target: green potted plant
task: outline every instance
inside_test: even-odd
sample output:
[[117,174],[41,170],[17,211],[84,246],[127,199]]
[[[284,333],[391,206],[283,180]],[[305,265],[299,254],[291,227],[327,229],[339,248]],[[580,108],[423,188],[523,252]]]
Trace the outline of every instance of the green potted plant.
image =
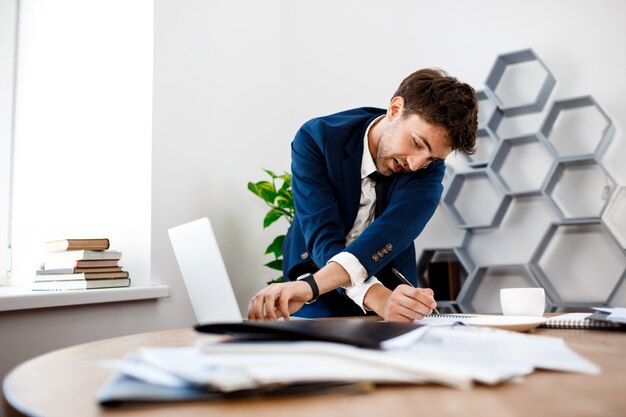
[[[283,216],[291,225],[295,212],[291,183],[292,175],[286,171],[283,175],[278,175],[268,169],[262,169],[271,177],[271,181],[248,182],[247,186],[250,191],[265,202],[270,208],[263,220],[263,228],[266,228],[278,220]],[[274,270],[282,271],[282,244],[286,234],[281,234],[274,238],[264,253],[274,255],[274,259],[264,265]],[[284,282],[283,275],[267,283],[276,282]]]

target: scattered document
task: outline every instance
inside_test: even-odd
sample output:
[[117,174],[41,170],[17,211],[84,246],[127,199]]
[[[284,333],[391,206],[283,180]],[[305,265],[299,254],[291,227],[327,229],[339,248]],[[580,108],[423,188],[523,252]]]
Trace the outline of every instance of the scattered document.
[[100,401],[107,404],[141,398],[155,398],[157,392],[173,400],[200,398],[219,398],[253,392],[282,392],[288,392],[291,387],[304,387],[305,390],[344,387],[348,384],[419,384],[434,383],[461,389],[469,389],[475,382],[492,385],[522,378],[537,369],[594,374],[601,372],[598,367],[573,351],[559,338],[531,335],[489,328],[469,326],[430,327],[423,326],[378,349],[369,349],[338,343],[319,341],[270,341],[224,342],[223,338],[205,338],[195,347],[173,348],[142,348],[127,355],[122,359],[105,361],[102,365],[114,368],[116,373],[101,390]]
[[626,323],[626,308],[618,308],[601,307],[593,309],[597,311],[604,314],[606,320],[621,323]]

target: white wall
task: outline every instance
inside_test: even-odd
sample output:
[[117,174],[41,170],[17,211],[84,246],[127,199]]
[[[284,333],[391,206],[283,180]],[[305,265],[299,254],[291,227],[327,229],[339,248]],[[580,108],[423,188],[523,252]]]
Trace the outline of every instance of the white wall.
[[[281,84],[280,39],[281,12],[278,1],[237,0],[172,2],[158,0],[155,4],[155,64],[152,214],[153,218],[152,277],[160,281],[169,276],[178,277],[179,273],[167,235],[167,228],[205,216],[211,219],[228,270],[232,278],[241,308],[247,312],[247,299],[266,281],[277,276],[262,266],[268,259],[263,258],[263,251],[275,236],[286,228],[286,223],[276,225],[263,232],[261,223],[266,209],[247,189],[247,181],[266,179],[261,167],[279,171],[289,169],[289,138],[281,133],[281,109],[293,104],[281,102]],[[185,290],[177,284],[173,292]]]
[[[202,1],[179,3],[161,0],[156,2],[153,212],[153,273],[177,274],[163,229],[207,214],[216,223],[217,235],[242,308],[273,273],[260,266],[269,259],[261,254],[273,236],[287,228],[283,223],[266,232],[260,229],[265,209],[245,188],[246,181],[264,177],[259,167],[281,170],[289,168],[289,144],[296,130],[306,119],[353,107],[366,105],[385,107],[402,78],[420,67],[437,66],[481,89],[498,54],[532,47],[558,79],[553,99],[592,94],[619,126],[626,126],[626,51],[617,43],[626,36],[622,20],[626,13],[626,4],[620,1],[528,1],[521,3],[489,1],[342,0],[276,1]],[[626,181],[626,170],[618,158],[626,148],[621,128],[604,162],[619,181]],[[425,234],[417,243],[419,249],[443,242],[437,231]],[[445,244],[458,245],[459,235],[451,232]]]

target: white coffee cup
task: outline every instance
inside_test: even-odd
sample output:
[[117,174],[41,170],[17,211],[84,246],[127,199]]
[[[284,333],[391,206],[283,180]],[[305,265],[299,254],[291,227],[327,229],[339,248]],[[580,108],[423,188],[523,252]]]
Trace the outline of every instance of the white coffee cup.
[[503,315],[514,315],[537,316],[543,316],[545,309],[545,293],[543,288],[505,288],[500,290],[500,302]]

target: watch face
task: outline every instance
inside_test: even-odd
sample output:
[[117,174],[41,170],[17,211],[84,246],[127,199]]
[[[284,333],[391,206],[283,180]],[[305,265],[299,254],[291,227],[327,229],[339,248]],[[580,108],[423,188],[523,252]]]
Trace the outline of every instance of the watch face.
[[319,296],[319,289],[312,273],[307,273],[300,276],[295,279],[298,281],[302,280],[306,282],[311,287],[312,293],[312,298],[304,303],[309,304],[310,304],[316,301]]
[[306,273],[304,274],[303,274],[297,277],[296,280],[302,280],[310,276],[312,277],[314,275],[311,273]]

